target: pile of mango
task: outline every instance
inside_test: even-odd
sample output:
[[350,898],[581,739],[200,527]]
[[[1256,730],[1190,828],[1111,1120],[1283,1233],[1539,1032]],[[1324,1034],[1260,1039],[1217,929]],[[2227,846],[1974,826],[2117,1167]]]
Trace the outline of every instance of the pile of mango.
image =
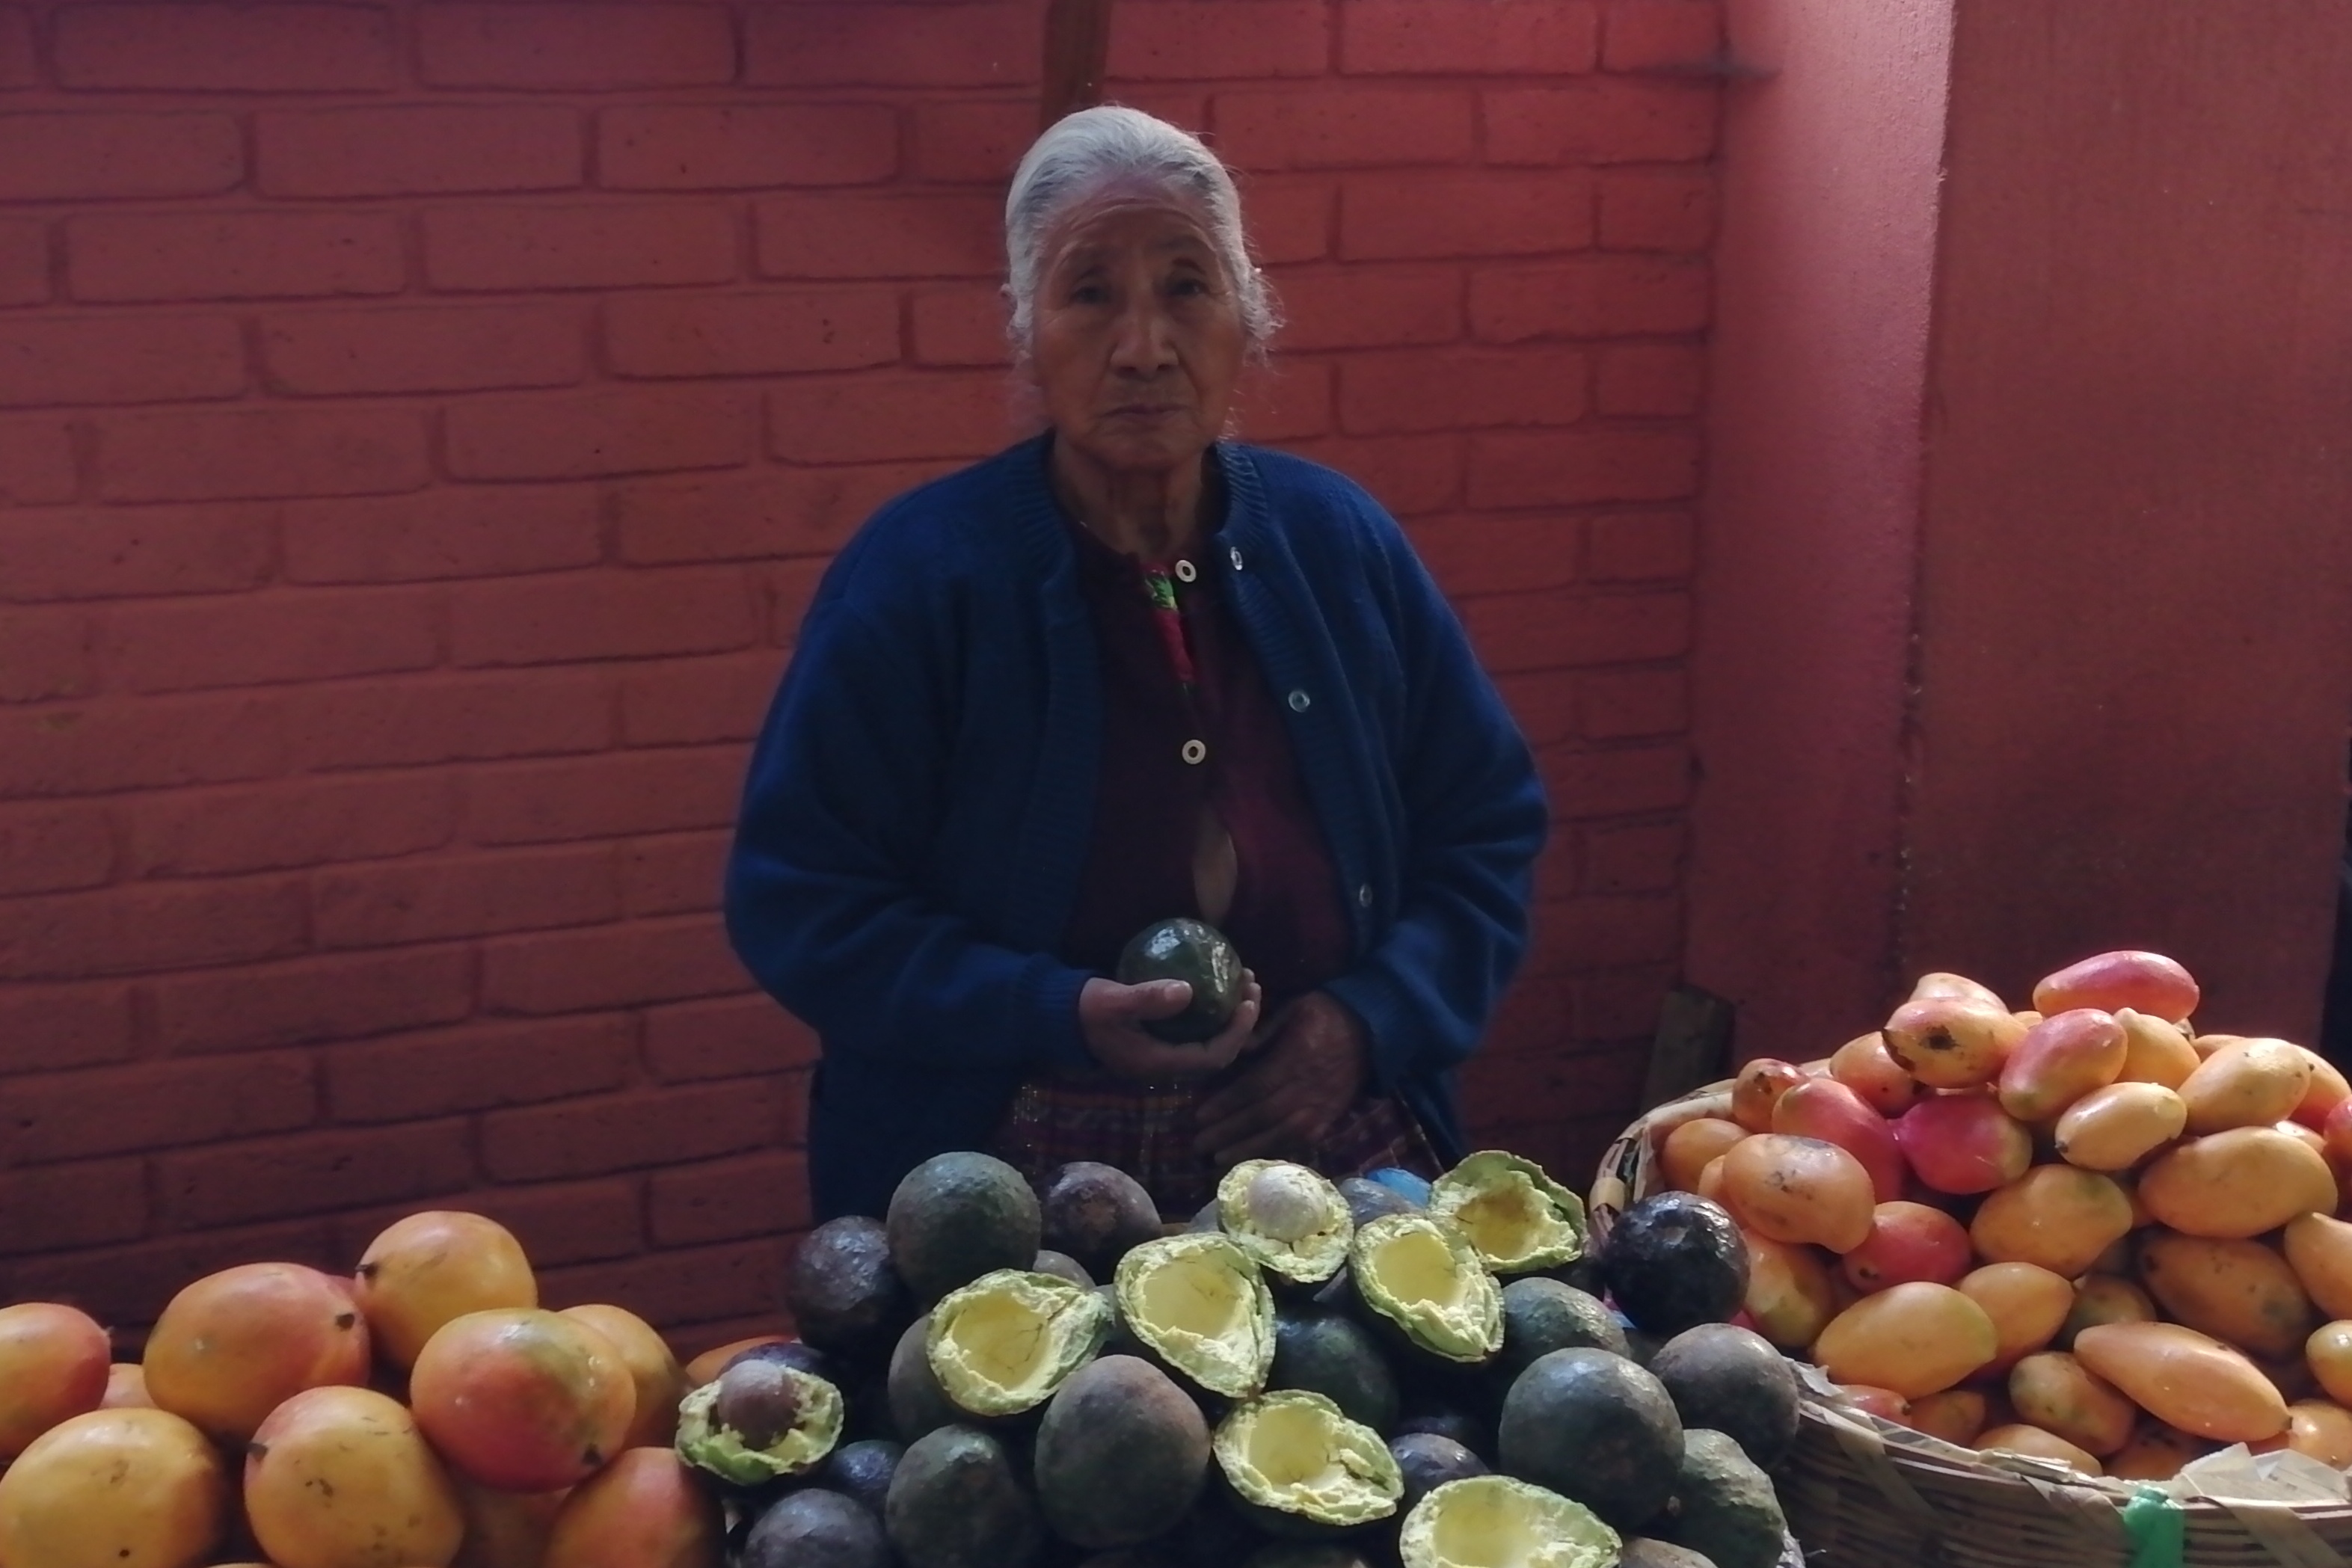
[[2091,1474],[2159,1480],[2224,1444],[2295,1450],[2340,1468],[2352,1464],[2352,1082],[2312,1050],[2282,1039],[2200,1031],[2192,1019],[2200,990],[2183,966],[2158,953],[2117,950],[2047,975],[2022,1009],[1966,977],[1929,973],[1883,1025],[1811,1062],[1756,1059],[1739,1071],[1720,1110],[1665,1127],[1655,1147],[1664,1185],[1720,1201],[1745,1233],[1751,1261],[1742,1318],[1786,1352],[1812,1360],[1861,1409],[1964,1446],[2039,1456]]
[[478,1215],[435,1210],[402,1218],[373,1242],[352,1277],[278,1261],[234,1266],[190,1283],[165,1306],[136,1362],[113,1363],[109,1333],[85,1313],[65,1304],[30,1301],[0,1309],[0,1565],[23,1568],[641,1568],[719,1563],[721,1509],[671,1448],[688,1376],[656,1330],[625,1309],[597,1303],[545,1311],[525,1251],[505,1228]]

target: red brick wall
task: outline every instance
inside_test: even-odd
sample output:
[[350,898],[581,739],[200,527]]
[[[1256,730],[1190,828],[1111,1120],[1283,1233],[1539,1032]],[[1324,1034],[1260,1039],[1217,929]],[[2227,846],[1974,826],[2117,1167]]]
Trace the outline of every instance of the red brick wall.
[[[699,1341],[761,1320],[807,1198],[795,1153],[808,1037],[749,988],[719,934],[715,887],[745,748],[824,558],[879,498],[1009,437],[993,287],[1001,183],[1031,130],[1042,2],[0,4],[0,1297],[65,1296],[131,1323],[208,1267],[274,1256],[345,1269],[382,1222],[419,1206],[478,1206],[518,1228],[560,1301],[612,1299]],[[1471,1082],[1481,1132],[1581,1171],[1631,1110],[1643,1040],[1678,952],[1686,767],[1684,678],[1714,193],[1714,0],[1121,0],[1114,93],[1202,129],[1247,173],[1252,219],[1292,319],[1247,433],[1344,466],[1407,518],[1539,746],[1561,823],[1543,875],[1538,949]]]

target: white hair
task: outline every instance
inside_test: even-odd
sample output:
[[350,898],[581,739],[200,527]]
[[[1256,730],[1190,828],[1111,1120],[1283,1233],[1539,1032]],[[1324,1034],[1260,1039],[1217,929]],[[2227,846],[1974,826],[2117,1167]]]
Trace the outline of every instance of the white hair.
[[1252,354],[1260,356],[1279,322],[1272,292],[1248,255],[1237,189],[1227,168],[1200,139],[1174,125],[1131,108],[1101,105],[1072,113],[1045,131],[1030,148],[1015,172],[1006,201],[1004,225],[1008,264],[1009,335],[1016,362],[1028,359],[1035,298],[1046,259],[1042,253],[1045,236],[1060,216],[1108,186],[1134,183],[1198,204],[1238,307]]

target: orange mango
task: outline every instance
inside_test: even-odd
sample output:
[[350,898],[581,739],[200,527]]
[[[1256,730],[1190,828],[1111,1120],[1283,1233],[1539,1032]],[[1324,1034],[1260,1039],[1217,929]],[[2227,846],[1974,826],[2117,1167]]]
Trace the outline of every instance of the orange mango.
[[2315,1130],[2323,1129],[2327,1116],[2338,1105],[2352,1100],[2352,1082],[2329,1061],[2306,1048],[2298,1047],[2309,1060],[2312,1067],[2312,1079],[2304,1097],[2291,1113],[2291,1119]]
[[2286,1260],[2257,1239],[2192,1237],[2158,1228],[2140,1237],[2137,1278],[2168,1318],[2239,1347],[2256,1358],[2281,1359],[2294,1354],[2317,1323],[2311,1301]]
[[2276,1387],[2242,1352],[2183,1325],[2166,1322],[2098,1324],[2084,1328],[2075,1336],[2073,1354],[2089,1369],[2165,1424],[2222,1442],[2250,1442],[2276,1435],[2287,1427],[2286,1402]]
[[1717,1203],[1723,1202],[1723,1175],[1726,1156],[1718,1155],[1712,1159],[1704,1166],[1693,1189],[1697,1195]]
[[2326,1160],[2294,1136],[2265,1125],[2237,1127],[2190,1139],[2159,1155],[2141,1174],[2137,1186],[2137,1196],[2155,1221],[2189,1235],[2242,1239],[2276,1228],[2305,1212],[2333,1213],[2338,1199],[2337,1183]]
[[2035,985],[2032,1005],[2047,1015],[2076,1008],[2095,1008],[2112,1012],[2126,1007],[2170,1020],[2187,1019],[2193,1011],[2200,997],[2199,986],[2184,967],[2167,956],[2150,951],[2125,949],[2095,955],[2053,972]]
[[1891,1123],[1853,1090],[1832,1078],[1810,1079],[1785,1090],[1772,1104],[1771,1132],[1819,1139],[1840,1146],[1859,1160],[1870,1176],[1875,1198],[1880,1204],[1901,1197],[1907,1170]]
[[2108,1176],[2061,1164],[2032,1166],[2018,1179],[1987,1195],[1970,1223],[1970,1236],[1979,1256],[1990,1261],[2018,1261],[2032,1263],[2071,1279],[2089,1270],[2101,1253],[2132,1229],[2131,1202],[2123,1188]]
[[1813,1348],[1813,1359],[1833,1381],[1889,1388],[1911,1399],[1950,1388],[1991,1361],[1999,1349],[1993,1322],[1976,1302],[1952,1287],[1919,1281],[1902,1284],[1864,1298],[1845,1309],[1823,1329]]
[[2337,1320],[2320,1325],[2305,1342],[2305,1361],[2314,1377],[2328,1397],[2341,1404],[2352,1405],[2352,1321]]
[[2187,1464],[2219,1447],[2212,1442],[2155,1421],[2142,1421],[2125,1448],[2106,1459],[2106,1474],[2121,1479],[2157,1481],[2170,1479]]
[[2176,1024],[2126,1007],[2113,1014],[2126,1034],[2126,1061],[2117,1076],[2117,1082],[2146,1082],[2177,1089],[2203,1060],[2188,1035]]
[[2258,1454],[2284,1448],[2301,1453],[2339,1470],[2352,1465],[2352,1412],[2329,1400],[2309,1399],[2290,1403],[2288,1429],[2280,1435],[2248,1446]]
[[1881,1034],[1890,1056],[1920,1083],[1934,1088],[1967,1088],[1994,1082],[2012,1048],[2024,1037],[2027,1026],[2004,1010],[1968,998],[1937,995],[1904,1003],[1891,1015]]
[[1855,1409],[1891,1422],[1903,1423],[1907,1420],[1911,1401],[1891,1389],[1858,1384],[1843,1384],[1836,1385],[1846,1402]]
[[1801,1069],[1787,1061],[1772,1058],[1756,1058],[1742,1067],[1732,1081],[1731,1118],[1749,1133],[1771,1132],[1773,1109],[1781,1094],[1806,1079]]
[[1998,1347],[1988,1370],[2004,1370],[2023,1356],[2044,1348],[2057,1336],[2075,1301],[2075,1287],[2063,1276],[2030,1262],[2004,1262],[1983,1265],[1959,1279],[1956,1287],[1985,1311],[1995,1325]]
[[1973,1445],[1979,1452],[2003,1451],[2057,1461],[2086,1475],[2096,1476],[2104,1473],[2100,1459],[2056,1434],[2028,1424],[2013,1423],[1983,1431]]
[[2069,1350],[2081,1329],[2101,1323],[2154,1322],[2158,1318],[2156,1305],[2144,1290],[2128,1279],[2114,1273],[2094,1272],[2076,1281],[2074,1303],[2053,1343]]
[[2108,1172],[2126,1170],[2179,1135],[2186,1123],[2186,1104],[2176,1092],[2160,1084],[2143,1082],[2118,1082],[2093,1090],[2072,1103],[2057,1120],[2053,1137],[2053,1153],[2068,1163],[2085,1169]]
[[1952,1388],[1911,1401],[1902,1424],[1956,1445],[1970,1446],[1987,1425],[1988,1401],[1983,1391],[1969,1388]]
[[1872,1177],[1861,1162],[1841,1146],[1822,1140],[1780,1134],[1757,1134],[1744,1139],[1722,1155],[1722,1201],[1744,1228],[1787,1243],[1817,1243],[1840,1253],[1860,1243],[1869,1233],[1876,1200]]
[[1956,998],[1976,1001],[1996,1009],[2008,1010],[2006,1002],[1991,988],[1973,979],[1952,972],[1935,971],[1923,974],[1916,979],[1909,999],[1925,999],[1936,998]]
[[2298,1217],[2286,1224],[2281,1239],[2285,1260],[2317,1309],[2332,1319],[2352,1318],[2352,1224],[2329,1215],[2315,1213]]
[[2036,1123],[2055,1118],[2085,1094],[2115,1082],[2126,1057],[2127,1037],[2111,1014],[2096,1009],[2080,1008],[2052,1014],[2030,1028],[2004,1061],[1999,1078],[1999,1098],[2005,1111],[2022,1122]]
[[1747,1130],[1727,1118],[1698,1117],[1676,1124],[1667,1132],[1658,1145],[1660,1170],[1667,1188],[1696,1193],[1700,1176],[1708,1162],[1747,1135]]
[[1922,1086],[1887,1052],[1883,1036],[1876,1030],[1858,1036],[1843,1044],[1830,1057],[1830,1074],[1856,1092],[1877,1112],[1888,1117],[1899,1115],[1919,1097]]
[[2121,1449],[2128,1440],[2140,1412],[2131,1400],[2084,1367],[2075,1355],[2063,1352],[2042,1352],[2024,1357],[2011,1371],[2006,1386],[2012,1406],[2021,1420],[2057,1435],[2090,1453],[2102,1456]]
[[2002,1110],[1996,1096],[1988,1092],[1937,1093],[1923,1098],[1893,1123],[1896,1142],[1921,1184],[1937,1192],[1958,1196],[1988,1192],[2021,1177],[2032,1162],[2032,1139],[2027,1128]]
[[2312,1053],[2282,1039],[2251,1038],[2226,1043],[2206,1057],[2178,1090],[2188,1109],[2187,1132],[2201,1134],[2239,1127],[2265,1126],[2291,1116],[2308,1092],[2314,1075]]
[[1749,1270],[1743,1305],[1759,1333],[1778,1348],[1793,1353],[1805,1351],[1843,1304],[1828,1256],[1811,1247],[1782,1243],[1751,1231],[1744,1234],[1749,1258]]

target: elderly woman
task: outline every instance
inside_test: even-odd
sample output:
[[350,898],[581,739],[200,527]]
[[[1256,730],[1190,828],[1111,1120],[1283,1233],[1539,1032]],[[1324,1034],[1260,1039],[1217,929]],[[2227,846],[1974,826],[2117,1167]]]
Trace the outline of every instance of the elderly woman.
[[[1271,330],[1272,303],[1246,252],[1233,180],[1195,137],[1136,110],[1101,107],[1054,125],[1022,161],[1005,205],[1012,343],[1049,429],[884,507],[837,557],[813,603],[751,763],[727,887],[729,931],[750,972],[822,1037],[809,1142],[818,1214],[880,1213],[901,1176],[936,1152],[987,1148],[1040,1177],[1066,1159],[1101,1159],[1135,1174],[1168,1214],[1189,1213],[1236,1158],[1295,1157],[1338,1176],[1388,1164],[1428,1169],[1459,1150],[1452,1081],[1517,961],[1546,810],[1526,745],[1396,523],[1362,490],[1328,468],[1225,439],[1237,381]],[[1252,971],[1232,1024],[1206,1044],[1167,1045],[1141,1027],[1186,1008],[1183,981],[1120,985],[1108,976],[1130,935],[1168,915],[1200,917],[1227,932]]]

